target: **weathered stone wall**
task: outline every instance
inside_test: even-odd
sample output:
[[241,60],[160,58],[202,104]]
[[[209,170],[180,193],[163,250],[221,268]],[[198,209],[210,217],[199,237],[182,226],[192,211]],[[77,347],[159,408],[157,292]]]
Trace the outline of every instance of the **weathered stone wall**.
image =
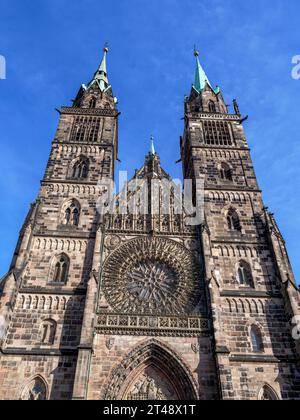
[[24,352],[23,355],[20,351],[19,354],[1,355],[0,362],[0,400],[17,400],[22,398],[22,393],[27,384],[34,378],[40,376],[45,383],[47,391],[45,398],[55,400],[68,400],[72,398],[72,395],[77,357],[75,356],[58,356],[46,354],[44,355],[34,355]]

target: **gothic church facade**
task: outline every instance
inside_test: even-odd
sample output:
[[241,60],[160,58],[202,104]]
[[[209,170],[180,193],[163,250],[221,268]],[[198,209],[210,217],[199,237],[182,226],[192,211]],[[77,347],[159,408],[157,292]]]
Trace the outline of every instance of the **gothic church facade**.
[[[292,334],[294,317],[300,315],[299,293],[282,236],[273,215],[265,208],[255,174],[243,127],[243,119],[235,100],[233,113],[229,112],[220,89],[212,87],[200,63],[196,52],[196,77],[189,97],[185,98],[184,132],[179,142],[184,178],[195,180],[204,176],[204,221],[198,226],[189,226],[185,214],[178,214],[171,196],[169,213],[162,211],[160,197],[156,200],[150,187],[147,200],[148,211],[125,214],[117,211],[102,217],[97,210],[100,180],[114,180],[118,148],[118,117],[117,101],[107,80],[106,49],[101,64],[89,85],[82,85],[72,107],[60,108],[60,118],[47,167],[36,202],[32,205],[22,229],[10,269],[0,282],[0,399],[45,400],[266,400],[300,399],[300,344]],[[134,175],[134,180],[142,180],[149,186],[153,180],[171,181],[152,145],[143,165]],[[152,211],[154,203],[159,211]]]

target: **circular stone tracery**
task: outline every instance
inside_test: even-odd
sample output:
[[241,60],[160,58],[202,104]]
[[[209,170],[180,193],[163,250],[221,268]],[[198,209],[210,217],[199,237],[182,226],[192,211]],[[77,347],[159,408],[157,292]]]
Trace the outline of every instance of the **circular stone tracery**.
[[199,301],[199,290],[200,276],[198,264],[193,255],[178,243],[164,238],[141,238],[126,243],[115,251],[108,259],[104,267],[103,282],[103,287],[106,299],[113,309],[121,313],[157,314],[176,315],[191,313]]
[[146,262],[140,263],[127,275],[128,282],[127,289],[129,293],[141,301],[161,303],[170,296],[171,296],[176,287],[177,280],[176,278],[176,274],[168,268],[165,264],[157,263],[153,263],[147,260]]

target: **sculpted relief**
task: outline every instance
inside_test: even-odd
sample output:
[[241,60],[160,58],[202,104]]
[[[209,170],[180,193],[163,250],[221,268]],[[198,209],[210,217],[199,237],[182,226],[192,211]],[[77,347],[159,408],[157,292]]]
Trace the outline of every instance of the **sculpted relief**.
[[126,400],[170,400],[175,399],[175,394],[171,386],[164,380],[156,375],[151,376],[144,374],[137,380],[131,388],[128,394]]
[[148,238],[144,237],[129,241],[115,251],[107,260],[104,267],[103,286],[105,297],[113,309],[121,313],[157,314],[176,315],[191,313],[199,301],[199,287],[201,280],[199,265],[193,254],[180,244],[164,238]]

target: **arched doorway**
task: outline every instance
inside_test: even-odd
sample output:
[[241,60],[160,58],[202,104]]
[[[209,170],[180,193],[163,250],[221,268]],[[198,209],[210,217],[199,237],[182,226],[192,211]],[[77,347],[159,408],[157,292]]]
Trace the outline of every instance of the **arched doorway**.
[[191,373],[182,360],[180,360],[177,354],[165,345],[155,340],[149,342],[141,345],[130,353],[112,373],[104,391],[103,399],[108,400],[194,400],[198,399],[197,388]]

